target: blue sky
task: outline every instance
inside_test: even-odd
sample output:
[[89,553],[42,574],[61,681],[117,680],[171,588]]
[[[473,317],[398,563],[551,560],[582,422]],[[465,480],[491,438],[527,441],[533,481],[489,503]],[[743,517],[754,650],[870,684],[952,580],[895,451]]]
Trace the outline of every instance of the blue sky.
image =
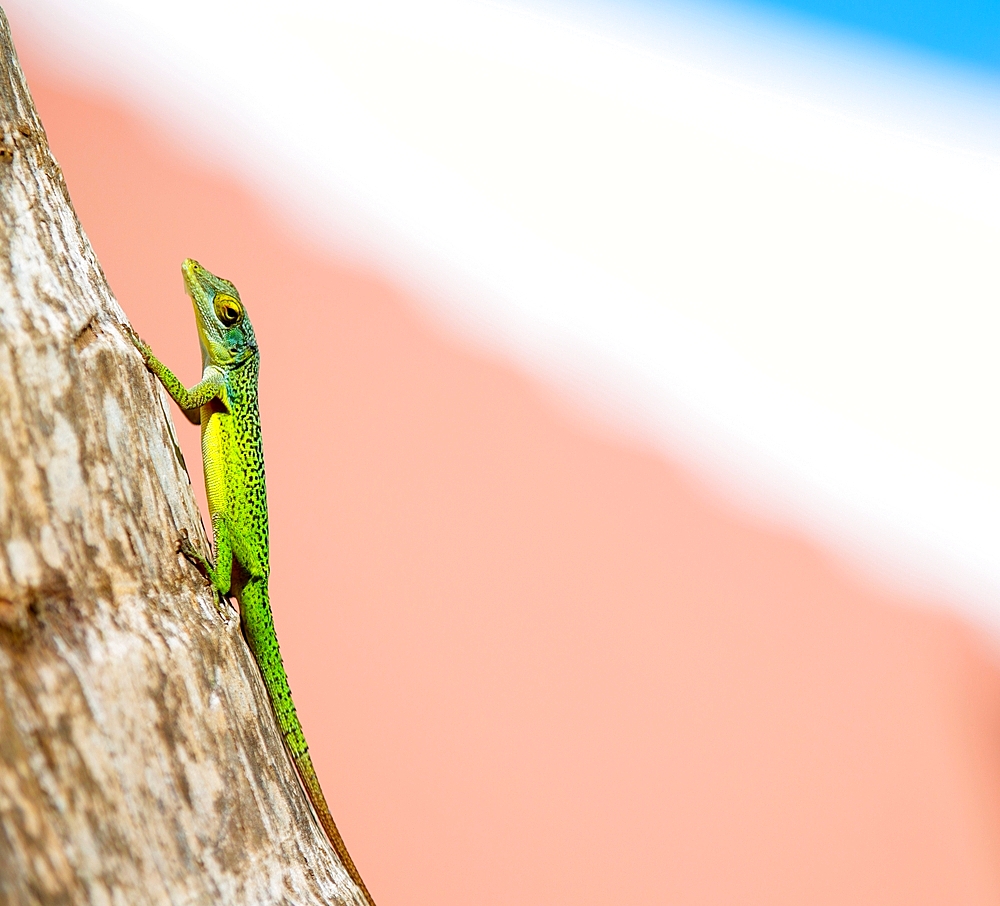
[[963,65],[1000,73],[1000,0],[872,0],[755,0],[732,5],[752,13],[754,9],[780,12],[809,19],[818,24],[828,23],[944,57]]

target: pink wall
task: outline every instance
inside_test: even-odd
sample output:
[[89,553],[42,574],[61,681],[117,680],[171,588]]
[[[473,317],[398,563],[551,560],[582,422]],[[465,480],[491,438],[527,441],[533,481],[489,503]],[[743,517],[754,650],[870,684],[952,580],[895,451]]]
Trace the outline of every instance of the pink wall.
[[[198,378],[198,345],[178,266],[187,255],[237,282],[263,347],[262,401],[272,519],[273,603],[288,670],[321,777],[349,847],[379,904],[638,903],[890,904],[997,903],[1000,897],[1000,676],[983,643],[958,621],[884,592],[793,532],[768,531],[717,500],[678,464],[590,432],[517,369],[468,350],[430,327],[403,288],[353,263],[304,250],[244,187],[187,159],[179,144],[131,110],[57,82],[38,51],[25,53],[25,68],[76,206],[118,298],[139,331],[189,384]],[[198,431],[174,414],[188,463],[201,495]],[[334,728],[353,726],[350,747],[336,748]]]

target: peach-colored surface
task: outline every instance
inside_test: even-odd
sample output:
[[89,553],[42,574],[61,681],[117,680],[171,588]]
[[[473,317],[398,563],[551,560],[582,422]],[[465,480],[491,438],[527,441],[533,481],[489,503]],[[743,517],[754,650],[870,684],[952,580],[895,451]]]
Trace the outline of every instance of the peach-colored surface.
[[[272,520],[273,605],[289,672],[321,778],[354,858],[381,906],[535,903],[996,904],[1000,896],[1000,674],[973,633],[954,620],[879,591],[797,535],[766,530],[720,504],[676,464],[591,433],[516,369],[473,353],[430,328],[404,290],[346,260],[323,259],[295,242],[248,190],[188,159],[178,143],[120,105],[75,92],[47,75],[44,54],[27,54],[24,64],[72,197],[119,299],[139,330],[189,384],[198,379],[199,348],[178,265],[189,254],[237,283],[253,319],[263,354],[262,403]],[[174,416],[200,494],[197,430]]]

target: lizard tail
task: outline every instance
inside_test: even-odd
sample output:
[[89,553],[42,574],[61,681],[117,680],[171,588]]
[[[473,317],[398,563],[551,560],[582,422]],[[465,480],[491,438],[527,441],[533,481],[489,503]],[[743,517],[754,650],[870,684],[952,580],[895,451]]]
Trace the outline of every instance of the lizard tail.
[[266,580],[252,579],[241,590],[240,605],[244,634],[261,671],[281,732],[311,803],[330,842],[349,876],[363,894],[368,906],[376,906],[349,853],[331,814],[310,757],[301,724],[296,712],[279,650],[270,607]]
[[310,755],[306,752],[294,759],[297,769],[322,826],[342,864],[353,881],[362,892],[369,906],[376,906],[349,853],[332,816],[319,783]]

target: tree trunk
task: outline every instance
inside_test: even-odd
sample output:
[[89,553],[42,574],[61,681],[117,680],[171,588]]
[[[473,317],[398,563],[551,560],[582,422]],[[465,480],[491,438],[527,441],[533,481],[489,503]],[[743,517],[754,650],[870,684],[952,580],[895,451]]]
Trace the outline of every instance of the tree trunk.
[[168,413],[167,399],[118,325],[125,321],[71,205],[62,174],[50,151],[14,52],[6,18],[0,10],[0,509],[0,904],[353,903],[364,903],[331,849],[307,802],[280,738],[259,672],[242,639],[236,613],[223,620],[203,579],[176,550],[182,528],[206,550],[206,537]]

